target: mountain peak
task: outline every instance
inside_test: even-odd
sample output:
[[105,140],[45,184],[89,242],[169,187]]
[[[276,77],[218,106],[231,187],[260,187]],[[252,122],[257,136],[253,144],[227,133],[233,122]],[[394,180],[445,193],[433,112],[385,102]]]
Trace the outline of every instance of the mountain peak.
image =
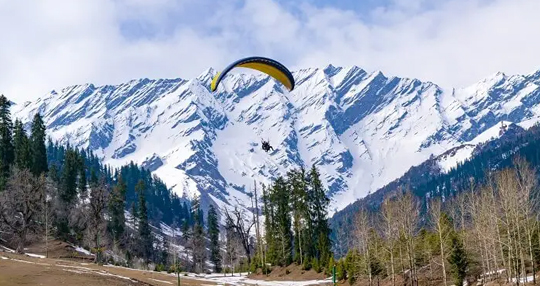
[[540,69],[537,70],[532,72],[527,75],[527,77],[538,80],[539,78],[540,80]]
[[198,76],[196,78],[203,86],[207,86],[209,88],[212,81],[215,76],[218,73],[214,68],[210,67],[205,70]]
[[212,67],[209,67],[201,73],[200,74],[197,78],[203,78],[208,77],[213,78],[216,74],[217,76],[218,71]]
[[495,73],[493,77],[498,78],[505,78],[508,76],[503,72],[499,71]]
[[[47,100],[35,101],[27,107],[20,107],[15,115],[28,121],[36,110],[43,113],[52,138],[82,148],[89,147],[113,167],[130,161],[144,163],[178,193],[199,193],[221,204],[250,204],[246,194],[254,179],[265,183],[295,167],[317,164],[332,201],[331,207],[339,209],[401,176],[411,167],[462,144],[474,144],[472,140],[496,125],[504,118],[517,124],[540,117],[540,104],[533,89],[522,81],[506,80],[504,94],[493,88],[493,81],[506,77],[501,72],[469,88],[454,92],[432,89],[433,84],[415,79],[388,77],[378,70],[369,73],[357,66],[345,67],[329,65],[323,68],[306,68],[295,71],[296,87],[292,96],[276,90],[262,74],[237,71],[225,81],[218,97],[209,96],[208,88],[217,71],[210,67],[192,80],[143,78],[121,84],[96,87],[91,84],[68,87],[48,94]],[[269,140],[275,150],[267,154],[258,147],[261,137]]]

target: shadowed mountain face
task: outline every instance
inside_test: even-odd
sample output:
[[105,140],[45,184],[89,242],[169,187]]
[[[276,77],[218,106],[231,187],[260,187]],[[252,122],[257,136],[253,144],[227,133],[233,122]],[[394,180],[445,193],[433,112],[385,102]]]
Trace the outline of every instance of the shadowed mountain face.
[[[432,155],[436,156],[459,146],[473,146],[491,134],[493,128],[503,120],[516,123],[526,128],[538,120],[540,113],[540,71],[529,75],[508,76],[498,73],[466,88],[445,90],[430,82],[386,76],[380,72],[369,73],[358,67],[345,68],[330,66],[323,69],[305,69],[294,72],[296,87],[292,93],[265,75],[235,74],[226,76],[217,92],[211,93],[208,86],[216,71],[209,69],[194,79],[141,79],[114,86],[79,85],[52,92],[35,101],[13,106],[14,116],[28,123],[37,111],[45,117],[49,135],[55,140],[82,148],[90,148],[108,164],[116,166],[133,161],[151,170],[179,194],[193,195],[198,192],[208,203],[212,199],[218,206],[240,204],[248,208],[251,204],[249,197],[254,181],[265,183],[295,167],[317,165],[327,186],[333,212],[378,189],[404,174],[410,167],[422,163]],[[470,155],[454,151],[460,157],[446,156],[445,169]],[[262,139],[269,140],[275,150],[267,153],[260,148]]]

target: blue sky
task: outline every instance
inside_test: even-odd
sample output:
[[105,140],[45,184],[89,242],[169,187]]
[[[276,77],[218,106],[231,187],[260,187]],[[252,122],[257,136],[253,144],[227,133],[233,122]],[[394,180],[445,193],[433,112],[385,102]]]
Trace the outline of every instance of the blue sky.
[[230,62],[242,56],[261,55],[276,58],[292,69],[315,67],[356,65],[369,71],[380,70],[388,76],[413,77],[434,82],[445,87],[465,87],[499,71],[509,74],[527,73],[540,69],[540,61],[537,56],[540,46],[540,17],[536,16],[540,8],[540,1],[536,0],[306,0],[81,0],[74,1],[55,0],[0,0],[0,66],[6,71],[0,79],[0,91],[17,102],[36,99],[51,90],[82,83],[115,84],[138,78],[194,78],[210,67],[221,69]]

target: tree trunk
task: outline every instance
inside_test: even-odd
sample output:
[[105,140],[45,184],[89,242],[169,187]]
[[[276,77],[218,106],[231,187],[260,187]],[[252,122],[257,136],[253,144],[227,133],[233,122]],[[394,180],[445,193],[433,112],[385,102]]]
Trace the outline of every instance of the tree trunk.
[[447,286],[446,270],[445,261],[444,240],[443,242],[442,230],[439,222],[439,236],[440,244],[441,258],[442,270],[444,286]]
[[392,281],[392,285],[395,286],[395,277],[394,260],[394,256],[392,252],[391,251],[390,257],[391,255],[391,265]]

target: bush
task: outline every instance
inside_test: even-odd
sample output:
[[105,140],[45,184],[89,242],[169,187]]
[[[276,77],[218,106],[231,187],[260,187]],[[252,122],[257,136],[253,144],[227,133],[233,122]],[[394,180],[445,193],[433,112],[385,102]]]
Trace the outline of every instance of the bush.
[[255,273],[256,273],[258,268],[259,268],[257,264],[257,257],[254,257],[256,258],[251,261],[250,269],[249,267],[250,272]]
[[313,258],[311,263],[313,270],[317,272],[317,273],[321,273],[322,270],[319,264],[319,260],[317,258]]
[[312,267],[312,266],[309,260],[307,259],[305,260],[304,261],[303,266],[303,270],[309,271]]
[[326,267],[325,268],[325,274],[328,275],[332,275],[333,273],[333,266],[337,265],[336,264],[333,257],[330,257],[330,258]]
[[340,281],[342,281],[346,279],[347,277],[347,273],[344,265],[343,260],[339,260],[336,266],[336,278]]
[[[177,271],[177,269],[175,265],[171,265],[167,271],[169,273],[176,273]],[[180,266],[178,266],[178,272],[181,272],[182,270]]]
[[162,264],[156,264],[154,270],[154,271],[159,272],[161,272],[165,270],[165,266]]

